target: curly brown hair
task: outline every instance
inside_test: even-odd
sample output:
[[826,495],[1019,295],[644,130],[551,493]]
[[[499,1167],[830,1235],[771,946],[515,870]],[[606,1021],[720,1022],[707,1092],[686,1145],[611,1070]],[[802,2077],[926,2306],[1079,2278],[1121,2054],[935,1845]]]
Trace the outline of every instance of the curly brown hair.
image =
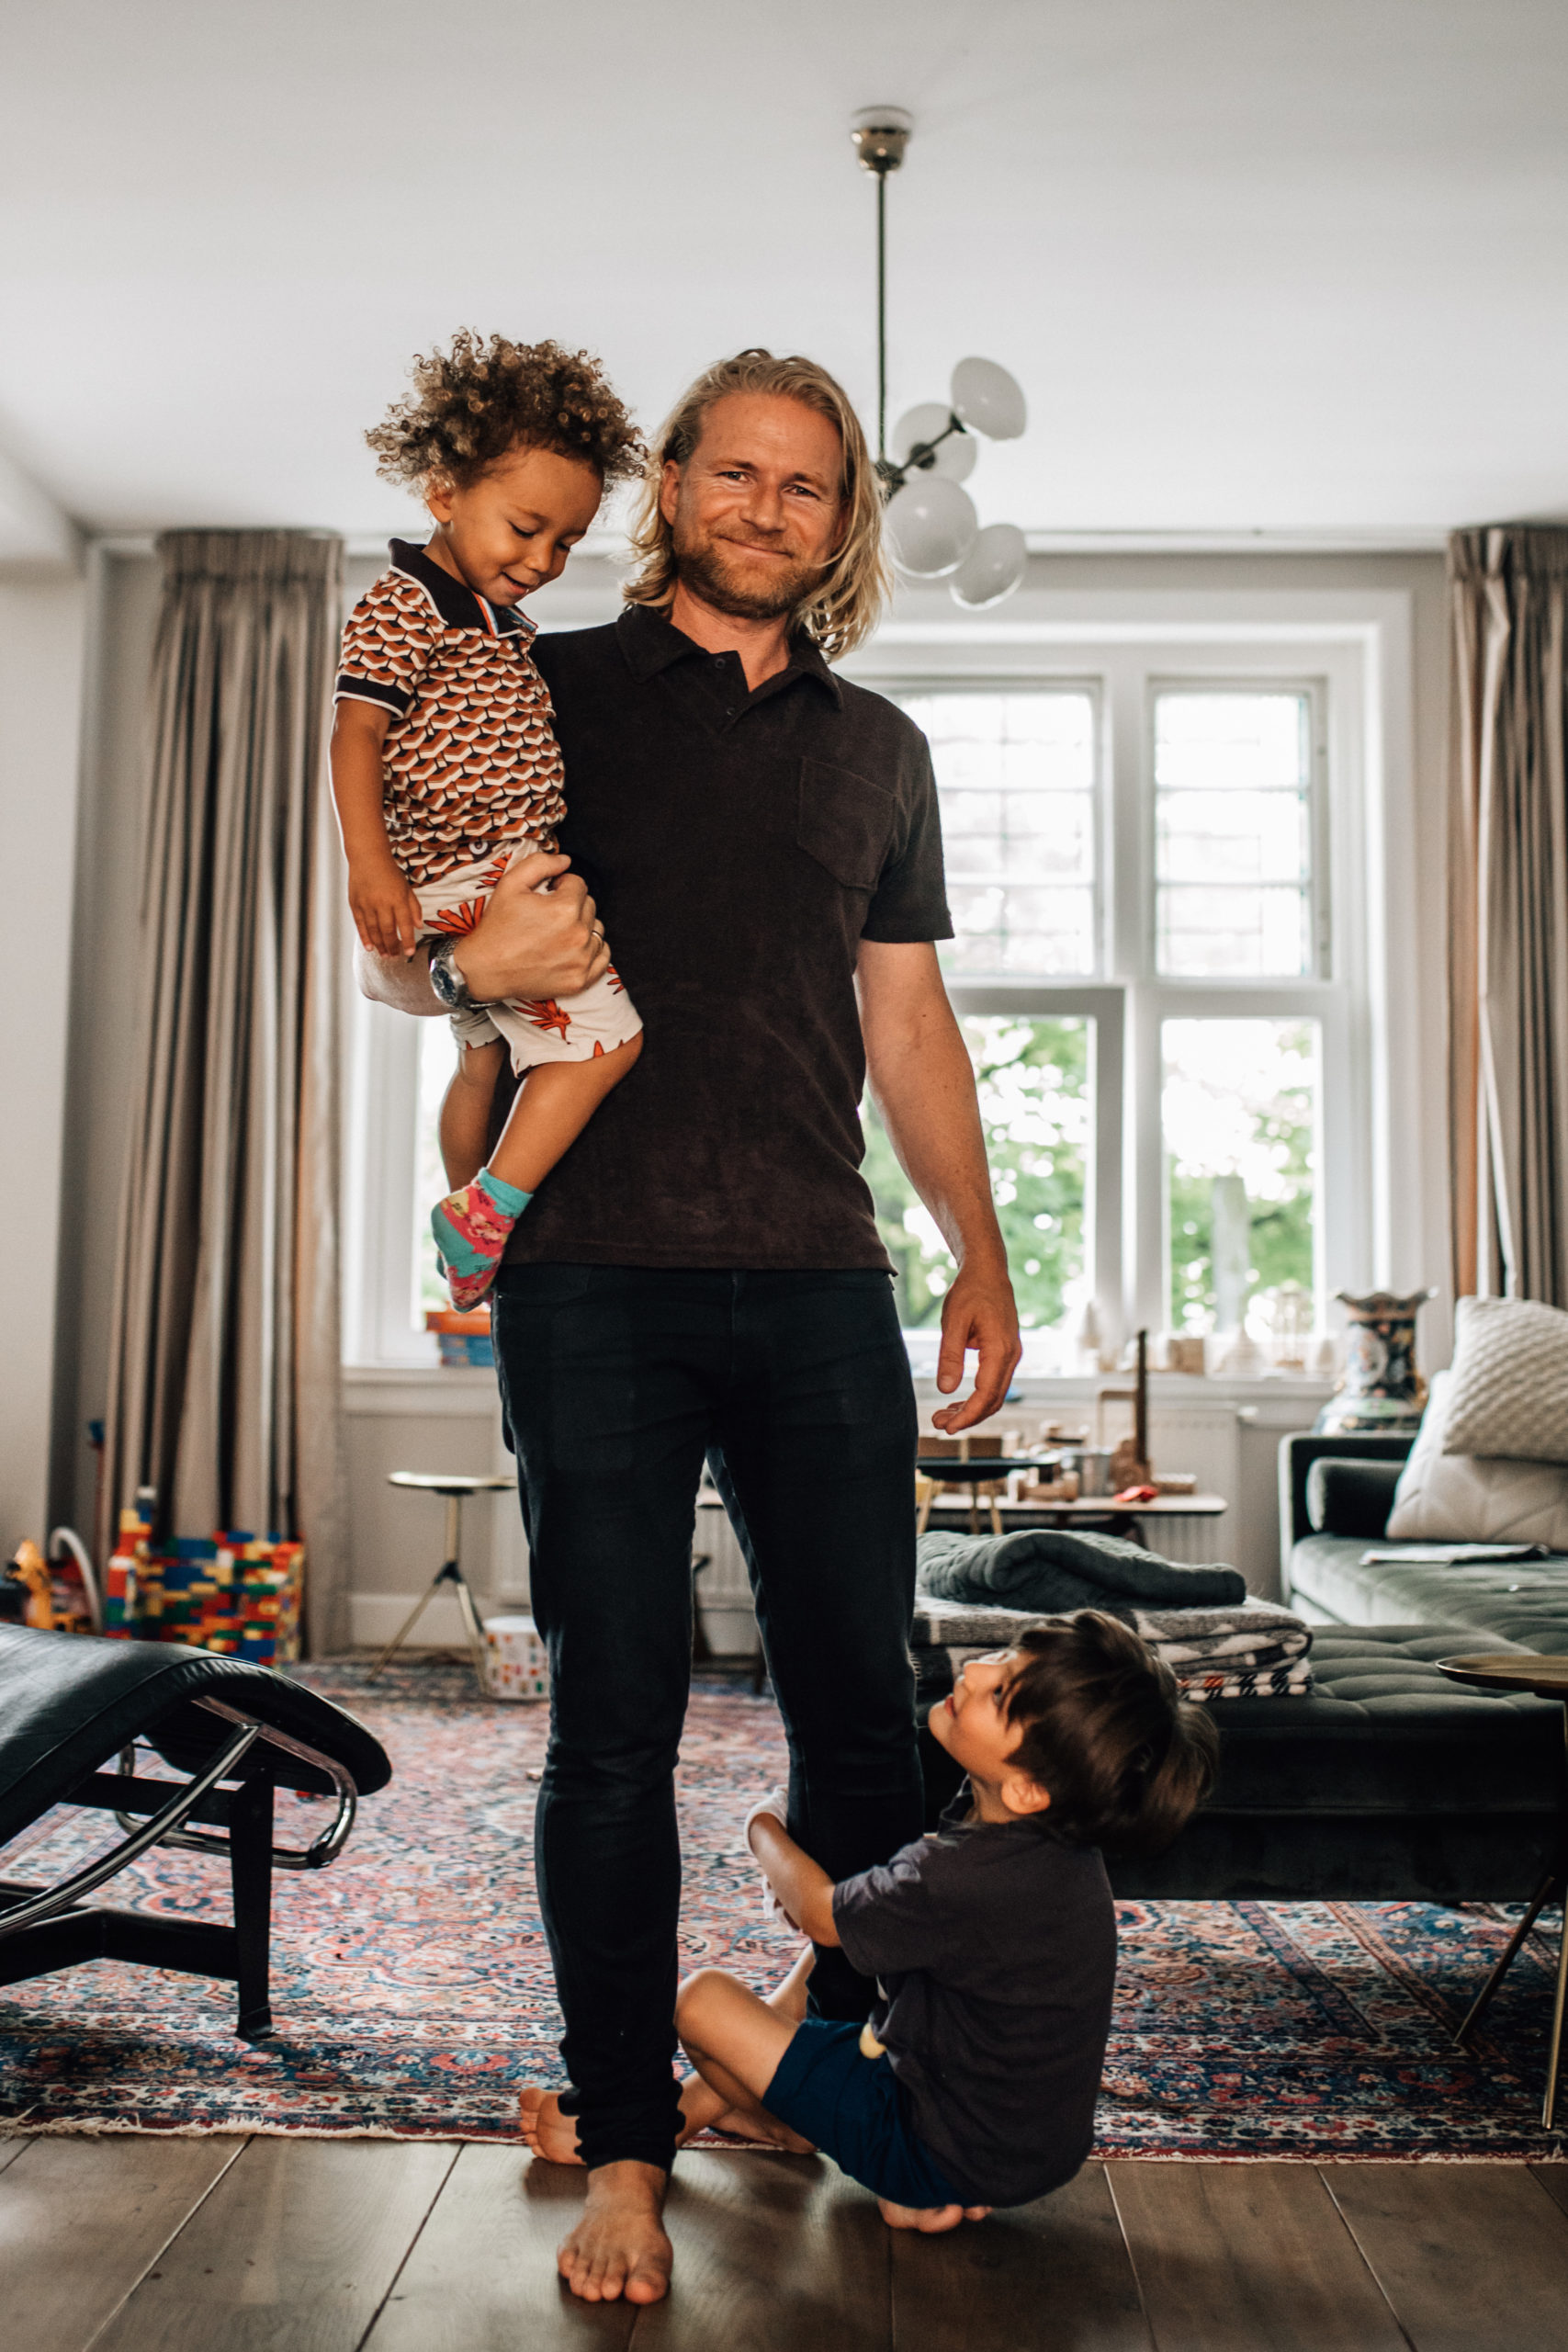
[[631,418],[591,353],[569,351],[552,340],[522,346],[496,334],[486,341],[467,328],[454,335],[450,348],[416,356],[410,367],[414,390],[365,435],[383,478],[418,486],[442,476],[460,489],[470,487],[492,465],[520,445],[550,450],[592,466],[605,483],[639,475],[647,459],[644,445]]

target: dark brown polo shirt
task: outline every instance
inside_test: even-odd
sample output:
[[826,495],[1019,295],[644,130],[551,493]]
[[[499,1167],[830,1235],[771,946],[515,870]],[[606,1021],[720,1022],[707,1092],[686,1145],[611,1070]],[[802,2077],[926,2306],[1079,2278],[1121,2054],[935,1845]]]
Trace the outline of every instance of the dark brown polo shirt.
[[537,637],[531,650],[552,696],[569,805],[559,841],[595,899],[620,971],[646,1023],[642,1057],[549,1176],[513,1233],[506,1261],[743,1269],[886,1267],[861,1166],[863,1055],[852,980],[859,941],[928,942],[950,936],[935,788],[926,739],[894,704],[834,674],[808,640],[794,644],[790,667],[750,694],[738,654],[708,654],[650,608],[631,606],[610,627]]

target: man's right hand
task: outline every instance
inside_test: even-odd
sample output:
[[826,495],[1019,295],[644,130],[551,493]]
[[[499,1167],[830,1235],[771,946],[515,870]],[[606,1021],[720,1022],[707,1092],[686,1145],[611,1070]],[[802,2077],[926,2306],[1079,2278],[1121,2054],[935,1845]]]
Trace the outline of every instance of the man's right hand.
[[[603,974],[609,965],[609,951],[597,923],[594,902],[564,855],[539,852],[521,860],[502,876],[476,929],[459,940],[452,957],[475,1001],[557,999],[579,993]],[[540,885],[549,880],[554,887],[541,894]]]

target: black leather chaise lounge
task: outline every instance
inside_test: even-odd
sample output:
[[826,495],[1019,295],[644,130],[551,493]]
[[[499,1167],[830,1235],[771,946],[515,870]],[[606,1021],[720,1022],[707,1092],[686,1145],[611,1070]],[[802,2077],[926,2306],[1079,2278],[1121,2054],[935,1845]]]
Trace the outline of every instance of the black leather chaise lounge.
[[[98,1957],[232,1979],[238,1987],[238,2035],[254,2042],[272,2033],[268,1986],[271,1870],[319,1868],[332,1860],[348,1838],[358,1798],[386,1785],[391,1768],[380,1745],[351,1714],[300,1685],[257,1665],[178,1645],[64,1635],[0,1625],[0,1848],[61,1803],[115,1813],[127,1835],[96,1860],[45,1889],[0,1880],[0,1984],[9,1984]],[[84,1899],[148,1849],[160,1843],[228,1857],[232,1883],[233,1925],[197,1922],[89,1905]],[[273,1847],[273,1793],[279,1787],[337,1798],[335,1816],[307,1849]],[[141,1741],[186,1778],[179,1781],[136,1777],[135,1747]]]

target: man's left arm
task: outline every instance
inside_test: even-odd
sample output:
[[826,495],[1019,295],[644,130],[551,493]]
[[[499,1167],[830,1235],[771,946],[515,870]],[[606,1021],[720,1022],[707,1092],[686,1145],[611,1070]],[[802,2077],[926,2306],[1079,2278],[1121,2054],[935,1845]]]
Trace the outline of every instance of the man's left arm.
[[898,1159],[955,1257],[959,1271],[943,1301],[937,1385],[946,1395],[961,1385],[966,1349],[978,1351],[973,1394],[933,1415],[934,1424],[952,1435],[983,1419],[999,1408],[1021,1357],[1018,1317],[992,1195],[973,1070],[943,985],[934,945],[861,940],[856,979],[869,1086]]

